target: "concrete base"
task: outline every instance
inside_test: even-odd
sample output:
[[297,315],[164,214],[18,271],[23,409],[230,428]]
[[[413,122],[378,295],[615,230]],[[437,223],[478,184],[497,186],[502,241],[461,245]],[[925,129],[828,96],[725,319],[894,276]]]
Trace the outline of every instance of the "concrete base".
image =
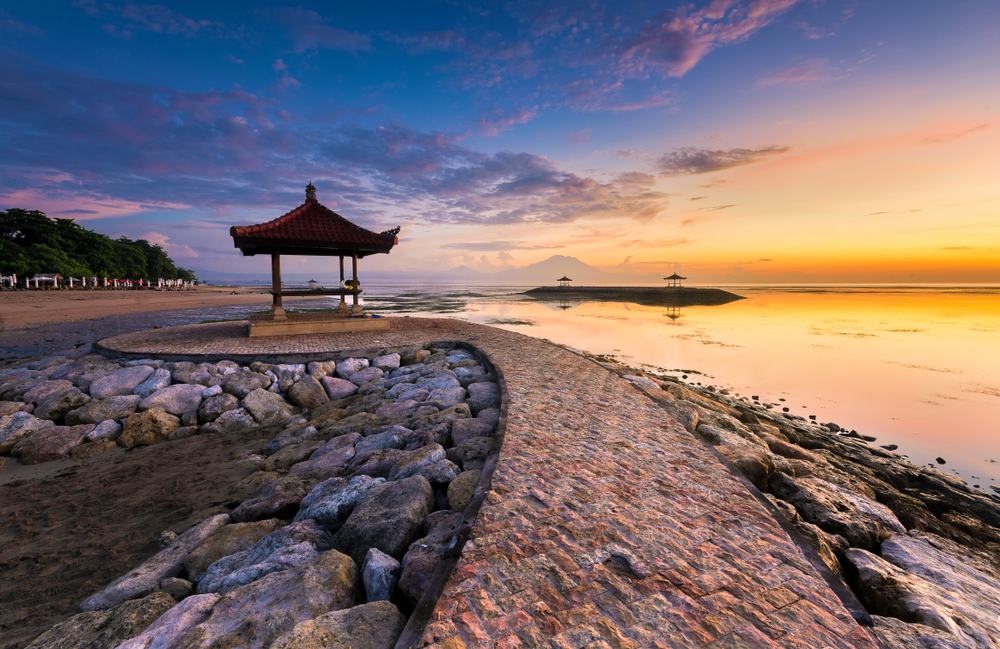
[[270,314],[254,314],[249,317],[249,337],[278,336],[348,332],[373,331],[389,330],[389,320],[385,318],[374,318],[370,316],[348,317],[334,312],[296,314],[292,312],[277,318]]

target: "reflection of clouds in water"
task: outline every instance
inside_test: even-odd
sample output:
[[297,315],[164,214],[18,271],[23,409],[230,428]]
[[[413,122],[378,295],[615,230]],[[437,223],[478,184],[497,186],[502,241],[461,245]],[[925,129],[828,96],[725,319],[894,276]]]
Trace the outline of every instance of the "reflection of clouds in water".
[[838,346],[819,344],[810,344],[809,347],[820,349],[838,349]]
[[962,401],[968,401],[959,397],[936,393],[930,395],[935,398],[947,400]]
[[890,361],[882,361],[885,363],[907,368],[935,372],[939,373],[958,374],[964,373],[963,371],[951,368],[941,368],[918,364],[907,363],[889,360]]
[[984,394],[984,395],[1000,397],[1000,388],[997,387],[979,384],[963,388],[963,392],[978,394]]
[[809,327],[809,335],[831,336],[855,338],[881,338],[878,334],[850,331],[844,331],[827,329],[823,329],[816,327]]
[[670,337],[682,340],[690,340],[705,345],[709,345],[732,349],[741,348],[745,346],[722,342],[709,338],[704,330],[697,330],[690,334],[677,334]]

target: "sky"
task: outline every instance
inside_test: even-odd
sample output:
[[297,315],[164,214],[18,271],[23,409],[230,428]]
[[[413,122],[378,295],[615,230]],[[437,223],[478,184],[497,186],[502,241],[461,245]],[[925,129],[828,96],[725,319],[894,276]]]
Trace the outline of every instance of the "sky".
[[[364,259],[363,268],[409,277],[467,266],[486,272],[526,266],[554,255],[572,256],[603,270],[650,276],[679,272],[695,282],[1000,282],[1000,4],[992,0],[712,0],[708,2],[446,2],[281,4],[245,2],[143,4],[101,0],[0,2],[0,208],[37,209],[114,237],[142,238],[162,246],[179,265],[206,273],[269,273],[268,259],[239,256],[228,233],[230,226],[267,222],[303,203],[305,185],[312,180],[321,203],[371,231],[402,227],[393,253]],[[297,258],[282,261],[287,270],[330,271],[336,260]]]

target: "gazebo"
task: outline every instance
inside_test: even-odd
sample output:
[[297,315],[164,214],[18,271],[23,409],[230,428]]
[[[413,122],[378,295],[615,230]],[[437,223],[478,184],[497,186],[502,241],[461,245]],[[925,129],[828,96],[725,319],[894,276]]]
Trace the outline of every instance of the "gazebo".
[[571,279],[565,276],[563,276],[563,277],[557,280],[559,284],[558,285],[562,287],[569,287],[569,282],[573,281]]
[[[315,187],[309,183],[304,204],[276,219],[260,224],[245,226],[234,226],[229,230],[235,245],[246,256],[269,253],[271,260],[273,300],[270,315],[250,317],[250,336],[368,330],[383,330],[389,328],[387,320],[365,315],[357,300],[361,291],[358,279],[358,259],[374,254],[389,253],[398,242],[399,227],[380,233],[375,233],[354,224],[318,202]],[[334,289],[282,290],[280,259],[281,255],[335,256],[340,258],[340,287]],[[282,304],[282,296],[340,295],[340,305],[337,312],[316,314],[286,314]],[[344,257],[352,259],[352,277],[349,287],[345,282]],[[348,308],[345,298],[351,294],[353,305]]]
[[670,276],[663,278],[668,281],[668,287],[681,287],[680,281],[688,278],[682,277],[675,273]]

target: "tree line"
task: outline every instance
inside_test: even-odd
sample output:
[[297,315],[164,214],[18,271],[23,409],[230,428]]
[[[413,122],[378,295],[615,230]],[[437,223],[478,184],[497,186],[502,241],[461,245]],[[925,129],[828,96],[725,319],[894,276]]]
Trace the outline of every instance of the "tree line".
[[141,239],[133,241],[123,236],[117,239],[83,228],[71,219],[57,218],[52,220],[41,211],[13,208],[0,212],[0,274],[30,277],[35,274],[54,272],[68,278],[90,276],[137,280],[178,279],[195,282],[195,272],[177,266],[160,246]]

